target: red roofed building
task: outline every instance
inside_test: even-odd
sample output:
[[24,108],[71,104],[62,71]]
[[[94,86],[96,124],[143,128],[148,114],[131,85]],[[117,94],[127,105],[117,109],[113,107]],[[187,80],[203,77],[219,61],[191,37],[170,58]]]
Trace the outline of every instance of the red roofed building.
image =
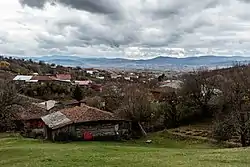
[[103,88],[101,84],[92,84],[91,83],[90,88],[98,92],[102,92]]
[[30,79],[31,83],[33,81],[43,82],[55,80],[56,79],[52,76],[34,76]]
[[116,116],[112,113],[105,111],[92,107],[86,105],[82,105],[81,107],[77,106],[72,108],[63,109],[57,112],[41,117],[45,125],[45,134],[46,138],[54,141],[73,140],[88,140],[90,139],[99,140],[123,138],[128,137],[131,131],[130,121],[124,120]]
[[71,80],[72,78],[70,74],[56,74],[56,78],[59,80]]
[[75,84],[81,86],[88,86],[93,83],[92,82],[91,80],[84,80],[82,81],[75,81]]

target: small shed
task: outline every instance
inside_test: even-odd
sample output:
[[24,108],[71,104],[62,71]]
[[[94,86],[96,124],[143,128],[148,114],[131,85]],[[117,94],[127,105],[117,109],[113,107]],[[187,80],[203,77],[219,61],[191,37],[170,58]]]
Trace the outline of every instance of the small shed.
[[130,134],[131,130],[131,126],[130,121],[123,120],[116,116],[112,113],[105,111],[92,107],[86,105],[82,105],[81,107],[77,106],[72,108],[63,109],[54,113],[44,116],[41,118],[45,124],[44,129],[46,139],[54,141],[77,140],[113,140],[117,139],[128,138]]

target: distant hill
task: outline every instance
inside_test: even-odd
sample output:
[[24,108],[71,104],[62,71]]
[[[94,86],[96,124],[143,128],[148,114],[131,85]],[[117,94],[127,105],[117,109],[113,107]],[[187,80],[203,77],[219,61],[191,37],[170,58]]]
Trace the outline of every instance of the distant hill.
[[146,69],[169,70],[188,70],[197,68],[203,66],[210,68],[216,68],[227,67],[231,66],[236,62],[238,62],[246,64],[250,62],[250,57],[245,57],[235,56],[231,57],[223,56],[216,56],[210,55],[206,56],[194,57],[179,58],[171,57],[158,57],[150,59],[142,60],[134,60],[118,58],[108,59],[110,58],[85,58],[74,56],[60,56],[54,55],[52,56],[34,57],[30,58],[36,61],[43,61],[47,63],[54,63],[58,65],[69,66],[79,66],[85,68],[108,68],[131,69]]

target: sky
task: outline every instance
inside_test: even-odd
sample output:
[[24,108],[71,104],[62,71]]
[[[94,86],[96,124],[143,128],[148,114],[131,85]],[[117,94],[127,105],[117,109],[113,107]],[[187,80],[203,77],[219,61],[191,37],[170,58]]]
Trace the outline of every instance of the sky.
[[89,57],[120,57],[137,59],[142,58],[149,58],[159,56],[183,57],[205,55],[239,55],[248,56],[250,52],[250,0],[121,0],[12,0],[0,0],[0,53],[6,55],[31,56],[54,55],[73,55]]

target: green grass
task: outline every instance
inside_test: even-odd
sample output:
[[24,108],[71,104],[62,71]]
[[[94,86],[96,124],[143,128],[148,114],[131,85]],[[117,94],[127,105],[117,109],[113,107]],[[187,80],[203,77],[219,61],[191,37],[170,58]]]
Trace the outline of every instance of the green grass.
[[250,149],[237,148],[233,149],[225,149],[217,148],[213,145],[199,141],[190,140],[186,141],[179,140],[170,136],[166,132],[151,134],[148,138],[153,140],[153,144],[145,144],[145,139],[144,139],[122,143],[108,142],[77,142],[64,144],[60,143],[53,143],[30,139],[24,139],[20,137],[7,136],[0,138],[0,166],[3,167],[81,167],[85,166],[90,167],[94,166],[111,167],[167,167],[171,166],[198,167],[212,167],[249,166],[250,162]]

